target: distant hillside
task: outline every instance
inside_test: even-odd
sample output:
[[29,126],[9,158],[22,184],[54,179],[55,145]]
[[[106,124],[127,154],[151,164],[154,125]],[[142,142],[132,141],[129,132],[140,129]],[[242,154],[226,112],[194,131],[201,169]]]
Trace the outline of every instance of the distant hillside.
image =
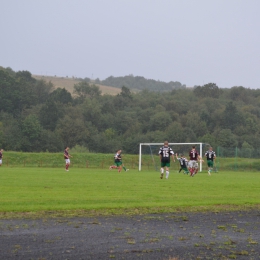
[[[31,76],[39,80],[41,79],[46,81],[49,82],[49,81],[52,82],[55,88],[64,88],[70,92],[73,93],[74,87],[74,85],[82,81],[82,79],[73,78],[65,77],[44,76],[41,75],[33,75]],[[103,94],[116,95],[120,93],[121,91],[122,90],[115,87],[101,85],[93,82],[93,84],[97,85],[100,89],[102,93]]]
[[163,92],[166,91],[170,91],[174,89],[181,89],[186,88],[186,85],[184,85],[179,82],[175,82],[171,81],[167,83],[166,82],[158,81],[151,79],[145,79],[144,77],[129,75],[130,76],[119,77],[115,77],[111,76],[106,79],[102,81],[99,81],[100,84],[108,86],[112,86],[115,87],[120,88],[124,86],[130,89],[141,90],[148,89],[146,90]]

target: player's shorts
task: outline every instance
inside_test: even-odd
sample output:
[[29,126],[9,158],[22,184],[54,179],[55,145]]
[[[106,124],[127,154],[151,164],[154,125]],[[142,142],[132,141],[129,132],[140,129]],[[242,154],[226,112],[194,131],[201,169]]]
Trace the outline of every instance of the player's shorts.
[[115,161],[115,165],[118,167],[122,165],[122,161]]
[[0,166],[2,163],[2,159],[0,159]]
[[161,167],[170,167],[170,162],[162,162],[161,160]]
[[187,167],[181,166],[181,169],[185,171],[188,171]]
[[65,163],[68,164],[70,164],[70,159],[65,159]]
[[214,160],[207,160],[207,163],[208,167],[213,167],[214,162],[212,161]]
[[194,160],[190,160],[188,164],[189,167],[192,168],[198,168],[198,162]]

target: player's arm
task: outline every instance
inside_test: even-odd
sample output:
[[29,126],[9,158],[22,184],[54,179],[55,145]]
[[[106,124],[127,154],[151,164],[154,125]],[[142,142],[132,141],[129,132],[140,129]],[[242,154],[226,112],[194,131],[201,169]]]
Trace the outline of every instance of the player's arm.
[[162,159],[162,153],[161,148],[158,153],[158,155],[160,159],[161,162]]
[[198,154],[198,159],[200,162],[204,162],[203,158]]

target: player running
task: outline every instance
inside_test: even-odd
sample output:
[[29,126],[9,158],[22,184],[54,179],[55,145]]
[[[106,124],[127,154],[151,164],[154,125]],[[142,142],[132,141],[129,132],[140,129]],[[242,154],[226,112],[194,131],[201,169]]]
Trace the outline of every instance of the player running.
[[206,151],[205,155],[207,159],[208,171],[208,175],[211,175],[211,172],[214,164],[214,160],[216,157],[215,151],[214,153],[212,146],[211,148],[210,146],[208,151]]
[[127,168],[123,165],[122,161],[122,157],[121,156],[122,150],[118,150],[116,154],[114,156],[114,163],[116,164],[109,167],[110,170],[114,169],[118,169],[119,174],[120,173],[122,169],[122,168],[126,171],[130,170],[129,169],[125,169]]
[[184,173],[185,174],[189,174],[189,171],[187,167],[188,165],[188,161],[184,155],[183,154],[179,155],[182,157],[178,158],[178,154],[176,152],[176,159],[179,161],[181,169],[180,167],[179,172],[180,173],[183,169]]
[[166,178],[167,180],[169,176],[170,160],[171,156],[173,160],[175,163],[174,153],[172,149],[168,145],[168,141],[165,141],[164,144],[164,146],[160,148],[158,153],[160,157],[161,163],[161,171],[160,169],[161,174],[160,178],[163,179],[164,171],[165,169],[166,171]]
[[203,162],[202,158],[201,157],[197,151],[195,146],[194,145],[189,153],[189,157],[190,159],[188,167],[189,167],[190,176],[192,176],[193,177],[196,173],[197,175],[198,169],[198,161],[202,161]]

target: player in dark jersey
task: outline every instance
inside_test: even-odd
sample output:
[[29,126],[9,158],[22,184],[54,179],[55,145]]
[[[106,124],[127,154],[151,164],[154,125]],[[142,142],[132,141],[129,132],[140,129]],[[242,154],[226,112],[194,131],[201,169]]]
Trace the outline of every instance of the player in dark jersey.
[[179,173],[183,170],[185,174],[189,174],[188,167],[187,169],[188,161],[183,154],[179,155],[182,157],[178,158],[178,154],[176,152],[176,159],[179,161],[181,169],[180,167],[179,172]]
[[160,169],[161,174],[160,178],[163,179],[164,171],[165,169],[166,174],[166,178],[167,180],[169,176],[170,160],[171,156],[173,160],[175,163],[174,153],[172,149],[168,145],[168,141],[165,141],[163,146],[160,148],[158,153],[160,157],[161,163],[161,171]]
[[201,157],[197,151],[195,146],[194,145],[189,153],[189,157],[190,159],[188,167],[189,166],[190,177],[191,176],[193,177],[196,173],[197,175],[198,169],[198,161],[204,161],[201,158]]
[[212,147],[210,147],[208,151],[206,151],[205,155],[207,159],[208,171],[208,175],[211,175],[211,172],[214,164],[214,160],[216,157],[216,156],[215,152],[214,152]]
[[119,174],[120,173],[122,169],[122,166],[124,170],[127,171],[130,169],[125,169],[127,168],[123,165],[122,160],[122,155],[121,157],[122,150],[118,150],[116,154],[114,156],[114,161],[115,165],[111,165],[109,168],[110,170],[113,169],[118,169]]
[[5,150],[1,149],[0,152],[0,166],[2,166],[2,165],[3,151]]
[[68,169],[70,165],[70,157],[73,157],[69,154],[68,150],[69,152],[69,147],[66,147],[64,151],[65,166],[65,170],[68,171],[70,170]]

